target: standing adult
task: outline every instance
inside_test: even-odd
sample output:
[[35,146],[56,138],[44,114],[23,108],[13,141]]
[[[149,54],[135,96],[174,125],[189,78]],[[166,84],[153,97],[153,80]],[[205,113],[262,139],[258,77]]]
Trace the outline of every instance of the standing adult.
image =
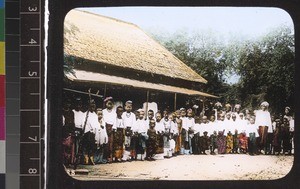
[[81,141],[80,140],[81,136],[83,133],[83,126],[85,118],[85,114],[82,110],[82,102],[80,97],[77,97],[75,103],[75,108],[72,110],[74,114],[75,133],[75,143],[74,141],[75,147],[75,154],[80,154],[83,152],[79,152],[79,146]]
[[85,115],[85,121],[83,127],[84,132],[82,142],[83,152],[84,156],[84,160],[85,164],[94,164],[93,157],[94,159],[94,153],[96,150],[95,136],[96,130],[99,126],[98,117],[95,111],[96,111],[96,105],[94,100],[92,98],[89,102],[89,107]]
[[63,122],[62,135],[63,141],[62,139],[63,149],[63,156],[64,164],[67,166],[72,165],[74,162],[74,138],[74,114],[70,107],[71,107],[71,101],[68,99],[65,104],[64,104],[62,113],[63,115]]
[[265,101],[261,103],[260,107],[261,109],[256,111],[255,114],[256,116],[255,123],[259,128],[259,137],[258,146],[259,152],[264,149],[265,154],[269,154],[268,153],[271,147],[267,146],[268,128],[273,126],[272,125],[271,118],[270,114],[268,110],[269,104],[269,103]]

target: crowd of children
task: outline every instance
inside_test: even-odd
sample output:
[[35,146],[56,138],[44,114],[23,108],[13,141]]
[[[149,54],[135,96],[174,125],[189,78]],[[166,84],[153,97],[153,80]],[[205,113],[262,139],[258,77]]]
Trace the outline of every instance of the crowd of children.
[[132,107],[132,101],[126,101],[124,108],[121,106],[114,108],[114,102],[112,96],[104,99],[105,109],[97,108],[94,100],[90,99],[88,110],[83,113],[81,100],[77,99],[74,109],[71,109],[71,104],[67,102],[63,109],[63,157],[65,165],[70,165],[78,161],[83,164],[95,164],[141,160],[154,160],[168,158],[179,155],[202,154],[219,154],[240,153],[252,155],[265,154],[269,155],[280,154],[290,155],[292,152],[294,133],[294,119],[291,115],[289,106],[285,108],[285,112],[277,117],[271,116],[268,110],[268,102],[262,102],[259,110],[251,112],[246,109],[245,114],[241,112],[241,107],[238,103],[232,110],[231,105],[227,104],[223,107],[221,103],[216,103],[214,111],[209,115],[202,113],[196,117],[193,110],[182,108],[174,112],[170,112],[166,110],[154,112],[151,109],[146,111],[142,109],[133,112]]

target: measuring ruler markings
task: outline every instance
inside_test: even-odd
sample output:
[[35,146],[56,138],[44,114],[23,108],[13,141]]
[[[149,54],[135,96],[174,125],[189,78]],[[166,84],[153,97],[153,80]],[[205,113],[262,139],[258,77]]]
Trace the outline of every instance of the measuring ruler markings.
[[20,189],[42,189],[42,177],[43,173],[42,162],[43,161],[42,152],[43,147],[41,126],[42,122],[42,93],[41,95],[42,87],[42,80],[41,82],[42,70],[41,58],[42,48],[41,33],[42,27],[41,0],[30,0],[26,1],[21,1],[20,13],[21,29],[21,38],[20,42],[21,56],[21,67],[20,86],[21,90],[20,117],[21,123],[20,134],[21,132],[20,141]]

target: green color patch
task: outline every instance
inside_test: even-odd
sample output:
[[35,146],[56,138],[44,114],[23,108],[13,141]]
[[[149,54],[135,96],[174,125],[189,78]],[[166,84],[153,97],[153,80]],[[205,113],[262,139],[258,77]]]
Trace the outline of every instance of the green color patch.
[[4,9],[0,9],[0,41],[4,41],[4,31],[5,21],[4,23],[5,19],[5,13]]

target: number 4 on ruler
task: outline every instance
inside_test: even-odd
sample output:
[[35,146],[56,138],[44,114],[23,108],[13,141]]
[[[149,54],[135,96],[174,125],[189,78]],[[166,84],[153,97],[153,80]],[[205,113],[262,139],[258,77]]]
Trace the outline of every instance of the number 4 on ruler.
[[37,43],[34,39],[30,38],[32,39],[27,43],[32,44],[36,44]]

